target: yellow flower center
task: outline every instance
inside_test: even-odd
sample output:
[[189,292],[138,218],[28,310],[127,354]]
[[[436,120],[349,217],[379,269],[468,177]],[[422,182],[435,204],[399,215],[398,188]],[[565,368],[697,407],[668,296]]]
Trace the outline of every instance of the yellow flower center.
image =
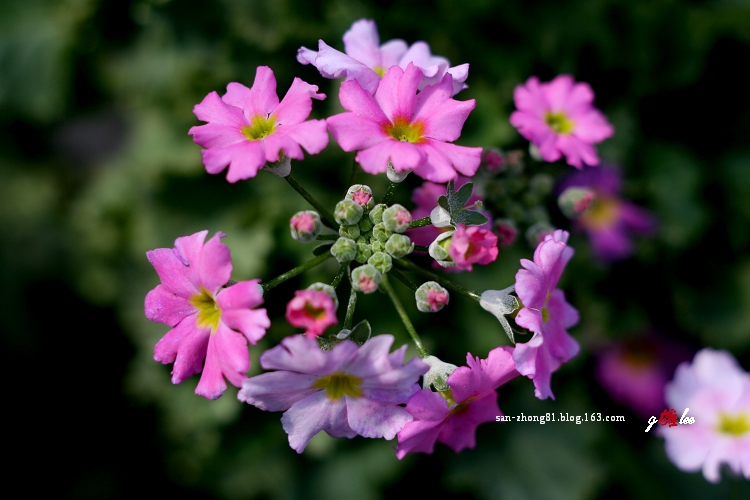
[[312,388],[319,389],[325,389],[327,395],[331,400],[335,401],[344,396],[356,398],[362,397],[362,391],[360,387],[362,379],[352,375],[337,372],[319,379],[312,385]]
[[617,221],[618,215],[618,209],[619,203],[614,198],[601,197],[597,197],[591,204],[587,210],[580,216],[580,220],[585,227],[596,230],[611,227]]
[[550,318],[550,316],[549,311],[547,307],[543,307],[541,311],[543,322],[546,323]]
[[570,134],[573,130],[574,126],[574,122],[567,118],[567,116],[562,112],[547,112],[545,115],[545,122],[552,130],[558,134],[565,135]]
[[316,320],[322,319],[325,316],[326,312],[324,308],[316,308],[312,306],[308,301],[303,308],[305,314],[309,317]]
[[221,316],[221,310],[210,292],[203,287],[200,287],[200,292],[189,299],[189,302],[198,309],[197,318],[197,326],[200,328],[211,328],[212,333],[216,332]]
[[381,78],[383,78],[386,72],[386,70],[384,67],[380,66],[374,66],[376,67],[372,68]]
[[261,115],[254,116],[250,125],[247,125],[241,128],[242,132],[249,141],[252,141],[262,139],[272,134],[275,130],[275,116],[271,116],[267,118]]
[[407,118],[400,117],[395,119],[393,123],[388,123],[384,125],[384,131],[393,138],[399,141],[420,144],[426,141],[423,138],[424,128],[424,124],[420,122],[411,123]]
[[743,412],[735,415],[729,415],[725,413],[720,413],[720,419],[717,430],[722,433],[738,437],[750,431],[750,421],[747,413]]

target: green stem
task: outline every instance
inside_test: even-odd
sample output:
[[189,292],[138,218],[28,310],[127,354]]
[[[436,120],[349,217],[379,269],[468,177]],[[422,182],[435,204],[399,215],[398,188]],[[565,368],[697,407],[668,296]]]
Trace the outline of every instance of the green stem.
[[344,322],[344,329],[351,330],[353,321],[353,317],[356,305],[357,299],[357,292],[352,288],[350,292],[349,302],[348,302],[346,314]]
[[437,282],[443,286],[459,294],[477,301],[480,301],[480,294],[464,287],[423,269],[410,261],[403,259],[394,259],[394,262],[398,264],[403,268],[416,273],[424,277]]
[[390,183],[383,198],[380,202],[387,205],[392,197],[398,184],[399,183],[390,182]]
[[303,264],[292,269],[265,283],[261,284],[263,291],[265,292],[277,286],[285,281],[306,271],[320,264],[332,256],[329,251]]
[[340,268],[338,272],[334,278],[331,284],[335,289],[340,283],[348,268],[349,262],[341,264]]
[[429,253],[429,246],[419,245],[414,244],[414,250],[423,252],[428,253]]
[[431,218],[432,217],[428,216],[423,218],[412,221],[409,226],[408,229],[423,227],[431,224]]
[[356,168],[357,162],[356,164],[355,156],[352,160],[352,165],[350,177],[348,186],[350,186],[354,185],[354,183],[357,171]]
[[338,240],[340,236],[337,234],[320,234],[314,239],[321,241],[334,241]]
[[291,174],[283,178],[297,191],[297,192],[317,210],[323,221],[326,225],[332,228],[338,228],[338,226],[331,212],[330,212],[316,199],[306,190],[301,186]]
[[393,268],[388,272],[391,274],[414,292],[416,293],[418,286],[407,277],[399,271]]
[[410,335],[414,343],[421,358],[427,358],[429,355],[425,349],[418,334],[412,324],[403,306],[394,291],[388,280],[387,275],[383,275],[380,285],[386,292],[389,296],[406,329]]

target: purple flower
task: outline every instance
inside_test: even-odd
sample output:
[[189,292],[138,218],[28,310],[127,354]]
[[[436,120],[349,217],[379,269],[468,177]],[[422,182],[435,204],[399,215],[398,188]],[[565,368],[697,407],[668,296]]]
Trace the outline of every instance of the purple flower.
[[339,96],[342,106],[349,112],[336,115],[327,119],[329,129],[344,151],[358,151],[356,159],[365,171],[372,174],[386,173],[390,161],[396,172],[413,171],[422,178],[436,182],[447,182],[455,179],[459,173],[471,177],[479,166],[482,149],[458,146],[450,143],[459,138],[464,123],[475,104],[474,100],[459,102],[450,97],[451,81],[448,74],[440,83],[427,87],[417,95],[417,88],[422,76],[420,70],[410,63],[405,70],[395,66],[388,70],[374,96],[364,90],[356,79],[342,83]]
[[562,181],[558,189],[561,192],[567,188],[578,187],[588,188],[594,191],[595,196],[590,205],[575,221],[575,225],[586,232],[591,243],[592,249],[597,257],[606,261],[613,261],[629,257],[633,252],[632,236],[637,235],[649,235],[657,229],[657,223],[653,216],[647,211],[619,196],[621,189],[621,173],[615,167],[603,166],[596,168],[585,168],[581,171],[574,173]]
[[515,320],[518,325],[533,332],[533,337],[525,344],[517,344],[513,356],[518,372],[534,380],[535,394],[539,399],[554,398],[550,386],[551,374],[577,354],[579,350],[578,344],[565,330],[575,325],[579,319],[578,312],[565,299],[564,292],[556,288],[559,279],[574,250],[566,245],[569,234],[561,230],[556,230],[542,241],[535,250],[533,262],[526,259],[521,260],[522,269],[516,273],[515,291],[523,306],[518,312]]
[[300,454],[314,435],[323,430],[333,437],[353,437],[358,434],[364,437],[392,439],[412,417],[406,410],[398,405],[406,403],[419,388],[416,382],[430,367],[416,357],[404,364],[405,346],[389,354],[394,338],[389,335],[382,335],[371,338],[360,347],[348,340],[339,343],[330,351],[321,351],[315,339],[302,336],[286,337],[281,344],[263,353],[259,361],[265,370],[275,370],[245,380],[237,398],[266,411],[285,411],[281,420],[292,448]]
[[401,459],[410,452],[432,453],[436,441],[440,441],[458,452],[465,448],[472,448],[476,445],[475,435],[476,427],[482,423],[496,420],[496,416],[502,415],[497,403],[497,388],[520,374],[515,369],[512,355],[513,347],[498,347],[490,352],[486,360],[481,360],[467,353],[467,366],[458,368],[446,379],[450,390],[441,392],[433,392],[429,389],[418,391],[408,402],[406,409],[414,417],[414,421],[407,423],[398,435],[397,457]]
[[151,320],[174,327],[155,345],[154,359],[165,364],[173,363],[172,382],[177,384],[196,373],[203,372],[195,392],[209,399],[219,398],[226,389],[224,376],[235,386],[240,386],[250,366],[248,342],[254,345],[263,337],[270,323],[265,309],[251,309],[263,303],[259,280],[245,281],[224,288],[230,277],[232,266],[229,249],[219,241],[225,235],[219,232],[204,245],[207,230],[189,236],[177,238],[174,249],[162,248],[147,252],[147,257],[163,282],[147,294],[145,301],[145,314]]
[[210,92],[202,102],[194,107],[196,118],[209,123],[192,127],[189,132],[196,143],[207,149],[201,151],[206,170],[212,174],[220,173],[229,164],[227,179],[231,183],[257,176],[257,171],[270,162],[277,162],[285,157],[300,160],[304,157],[301,146],[310,154],[318,154],[329,143],[324,119],[306,121],[312,109],[312,99],[324,99],[326,95],[317,93],[318,87],[296,78],[283,100],[279,102],[276,92],[276,81],[272,69],[262,66],[257,68],[254,84],[250,89],[239,83],[228,83],[226,94],[222,98],[215,92]]
[[576,83],[571,75],[560,75],[548,83],[540,83],[537,77],[530,77],[526,84],[515,87],[514,99],[517,110],[513,112],[510,118],[511,124],[518,129],[519,133],[537,147],[543,159],[548,162],[556,161],[565,155],[567,163],[581,169],[583,164],[596,165],[600,162],[596,150],[592,145],[612,136],[614,130],[602,113],[593,106],[594,93],[587,83]]
[[707,348],[698,352],[691,364],[683,363],[677,368],[674,379],[666,387],[666,403],[680,415],[689,407],[689,417],[695,418],[693,424],[659,428],[659,433],[664,437],[667,456],[681,470],[691,472],[701,470],[708,481],[716,483],[720,481],[720,465],[725,462],[734,473],[750,479],[750,375],[741,368],[731,354],[725,351],[717,351]]
[[409,63],[413,63],[423,74],[419,84],[419,89],[441,82],[446,74],[450,76],[452,83],[451,96],[468,87],[464,83],[468,75],[469,63],[450,68],[448,59],[432,55],[428,44],[420,41],[408,47],[405,41],[398,39],[391,40],[381,45],[375,21],[362,19],[353,23],[343,37],[345,53],[335,50],[320,39],[318,53],[302,46],[298,51],[297,60],[303,64],[313,64],[325,78],[346,77],[347,81],[356,79],[364,89],[374,95],[381,79],[392,66],[398,66],[405,70]]

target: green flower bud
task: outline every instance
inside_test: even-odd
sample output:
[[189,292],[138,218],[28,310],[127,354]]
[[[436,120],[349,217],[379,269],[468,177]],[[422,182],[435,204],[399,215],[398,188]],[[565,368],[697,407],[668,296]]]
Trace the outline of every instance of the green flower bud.
[[369,244],[362,242],[361,244],[359,241],[356,245],[357,250],[355,260],[360,263],[364,263],[368,261],[368,259],[372,256],[373,252],[371,247]]
[[345,199],[353,201],[360,206],[366,211],[372,209],[374,202],[372,191],[367,185],[355,184],[348,189]]
[[439,312],[449,301],[449,294],[447,290],[434,281],[429,281],[420,286],[415,293],[415,297],[418,310],[422,312]]
[[538,173],[531,178],[529,182],[529,189],[536,194],[543,196],[549,194],[552,190],[554,186],[554,177],[548,174],[542,173]]
[[383,222],[376,224],[373,228],[373,237],[377,240],[384,243],[392,236],[392,232],[386,229]]
[[384,204],[378,204],[371,210],[369,214],[369,218],[373,224],[378,224],[382,222],[382,215],[384,211],[388,206]]
[[381,251],[372,254],[372,256],[368,259],[367,263],[374,266],[378,271],[384,274],[390,271],[392,267],[392,259],[390,255]]
[[393,232],[402,233],[407,229],[412,220],[411,213],[404,207],[398,204],[394,204],[383,212],[382,219],[383,217],[383,223],[386,229]]
[[552,233],[556,228],[548,222],[544,221],[539,221],[527,228],[525,235],[528,243],[531,248],[536,248],[541,241],[543,241],[545,236]]
[[442,267],[451,267],[455,265],[450,256],[448,250],[452,241],[452,238],[454,231],[447,231],[449,232],[442,233],[430,244],[428,252],[430,256],[438,262]]
[[359,225],[359,227],[362,232],[366,232],[371,230],[372,229],[374,225],[372,221],[371,221],[369,217],[364,217],[360,220]]
[[359,226],[355,224],[356,225],[344,225],[339,227],[339,232],[340,236],[354,240],[358,239],[360,235],[360,230]]
[[319,214],[314,211],[309,210],[297,212],[290,220],[290,229],[292,238],[301,242],[309,242],[315,239],[320,233],[322,229],[322,223]]
[[371,242],[373,236],[373,232],[371,230],[369,231],[362,231],[361,229],[360,236],[361,238],[365,238],[366,242]]
[[345,199],[337,203],[334,212],[334,216],[337,222],[341,225],[350,225],[357,224],[360,220],[364,212],[363,208],[352,200]]
[[569,219],[573,219],[579,216],[591,207],[592,203],[595,199],[596,195],[593,190],[583,187],[574,186],[566,189],[558,198],[558,204],[563,214]]
[[373,238],[375,240],[371,242],[371,247],[374,253],[381,252],[385,252],[385,243],[382,242]]
[[329,295],[333,300],[335,305],[335,309],[338,309],[339,303],[337,295],[335,290],[333,286],[321,282],[317,282],[307,287],[308,290],[323,291]]
[[356,291],[368,294],[376,291],[381,280],[382,275],[374,266],[367,264],[356,268],[352,271],[351,278],[352,286]]
[[334,256],[339,263],[351,262],[356,256],[357,250],[356,242],[352,239],[341,237],[333,244],[330,250],[332,255]]
[[400,258],[411,253],[414,249],[414,245],[408,236],[400,234],[393,234],[388,240],[385,245],[387,251],[393,258]]

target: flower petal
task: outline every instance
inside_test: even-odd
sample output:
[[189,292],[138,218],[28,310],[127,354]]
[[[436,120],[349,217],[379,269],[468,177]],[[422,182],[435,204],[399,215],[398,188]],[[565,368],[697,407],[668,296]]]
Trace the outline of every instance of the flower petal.
[[[194,106],[193,112],[199,120],[207,122],[213,125],[229,127],[238,130],[248,123],[243,116],[242,109],[231,105],[220,98],[217,92],[209,92],[202,102]],[[188,133],[192,135],[197,127],[193,127]],[[200,144],[202,144],[196,140]]]
[[[177,255],[174,248],[159,248],[146,253],[148,260],[154,267],[163,285],[167,290],[187,299],[199,292],[198,288],[190,281],[190,270],[188,266],[188,262],[181,260]],[[203,233],[203,239],[208,232],[208,230]]]
[[387,118],[392,122],[397,118],[403,118],[410,121],[413,115],[418,85],[422,78],[422,71],[411,63],[404,70],[397,66],[389,68],[379,85],[374,95],[376,101]]
[[467,366],[458,367],[447,379],[447,384],[451,387],[454,400],[460,404],[472,398],[479,398],[488,393],[493,392],[498,387],[518,376],[513,358],[513,347],[502,346],[491,350],[485,361],[467,354]]
[[329,46],[320,39],[318,52],[314,63],[312,63],[321,73],[325,78],[339,78],[345,76],[347,81],[352,80],[357,80],[361,86],[371,94],[375,93],[380,82],[380,76],[365,64]]
[[273,112],[277,125],[291,126],[304,122],[310,115],[312,108],[312,99],[324,100],[326,95],[318,92],[318,86],[309,84],[298,78],[295,78],[290,88],[282,100]]
[[353,23],[349,30],[344,34],[343,39],[346,54],[356,60],[373,69],[382,65],[379,43],[379,37],[376,25],[374,21],[366,19],[362,19]]
[[287,432],[290,447],[299,453],[303,451],[312,437],[322,430],[324,430],[334,437],[346,437],[351,438],[356,436],[356,432],[351,429],[347,421],[346,403],[344,398],[334,401],[328,398],[325,391],[319,391],[295,403],[283,415],[281,419],[283,429]]
[[148,293],[145,300],[145,314],[148,319],[174,327],[183,320],[187,316],[196,312],[196,308],[190,304],[188,300],[169,290],[163,285],[159,285]]
[[314,338],[298,335],[294,335],[285,338],[280,345],[266,351],[260,357],[261,366],[267,370],[286,370],[294,372],[319,375],[323,376],[328,375],[337,370],[341,365],[349,362],[351,358],[357,355],[358,346],[353,342],[347,341],[337,344],[332,351],[322,351]]
[[446,420],[439,433],[438,440],[452,448],[455,453],[467,448],[474,448],[476,444],[476,427],[482,423],[495,421],[495,417],[501,414],[497,401],[497,393],[493,390],[481,397],[468,403],[466,407],[451,414]]
[[450,98],[453,90],[451,76],[447,74],[439,84],[427,87],[419,93],[416,99],[413,118],[413,122],[422,121],[425,125],[424,136],[434,140],[450,142],[457,140],[460,136],[462,128],[470,112],[474,109],[476,104],[476,100],[458,101]]
[[358,434],[367,438],[383,438],[387,440],[393,439],[400,430],[409,422],[413,420],[413,416],[403,408],[393,403],[385,403],[369,399],[365,397],[353,398],[346,395],[348,425]]
[[230,105],[238,107],[242,109],[247,123],[251,123],[254,117],[259,116],[266,118],[280,105],[276,91],[276,80],[273,72],[269,67],[263,66],[259,66],[256,71],[256,75],[253,85],[250,89],[243,85],[235,82],[229,83],[227,87],[227,93],[222,97],[223,101]]
[[319,376],[283,371],[266,373],[245,379],[242,384],[242,388],[238,393],[238,399],[266,411],[284,411],[288,409],[295,403],[308,396],[322,390],[312,387]]

